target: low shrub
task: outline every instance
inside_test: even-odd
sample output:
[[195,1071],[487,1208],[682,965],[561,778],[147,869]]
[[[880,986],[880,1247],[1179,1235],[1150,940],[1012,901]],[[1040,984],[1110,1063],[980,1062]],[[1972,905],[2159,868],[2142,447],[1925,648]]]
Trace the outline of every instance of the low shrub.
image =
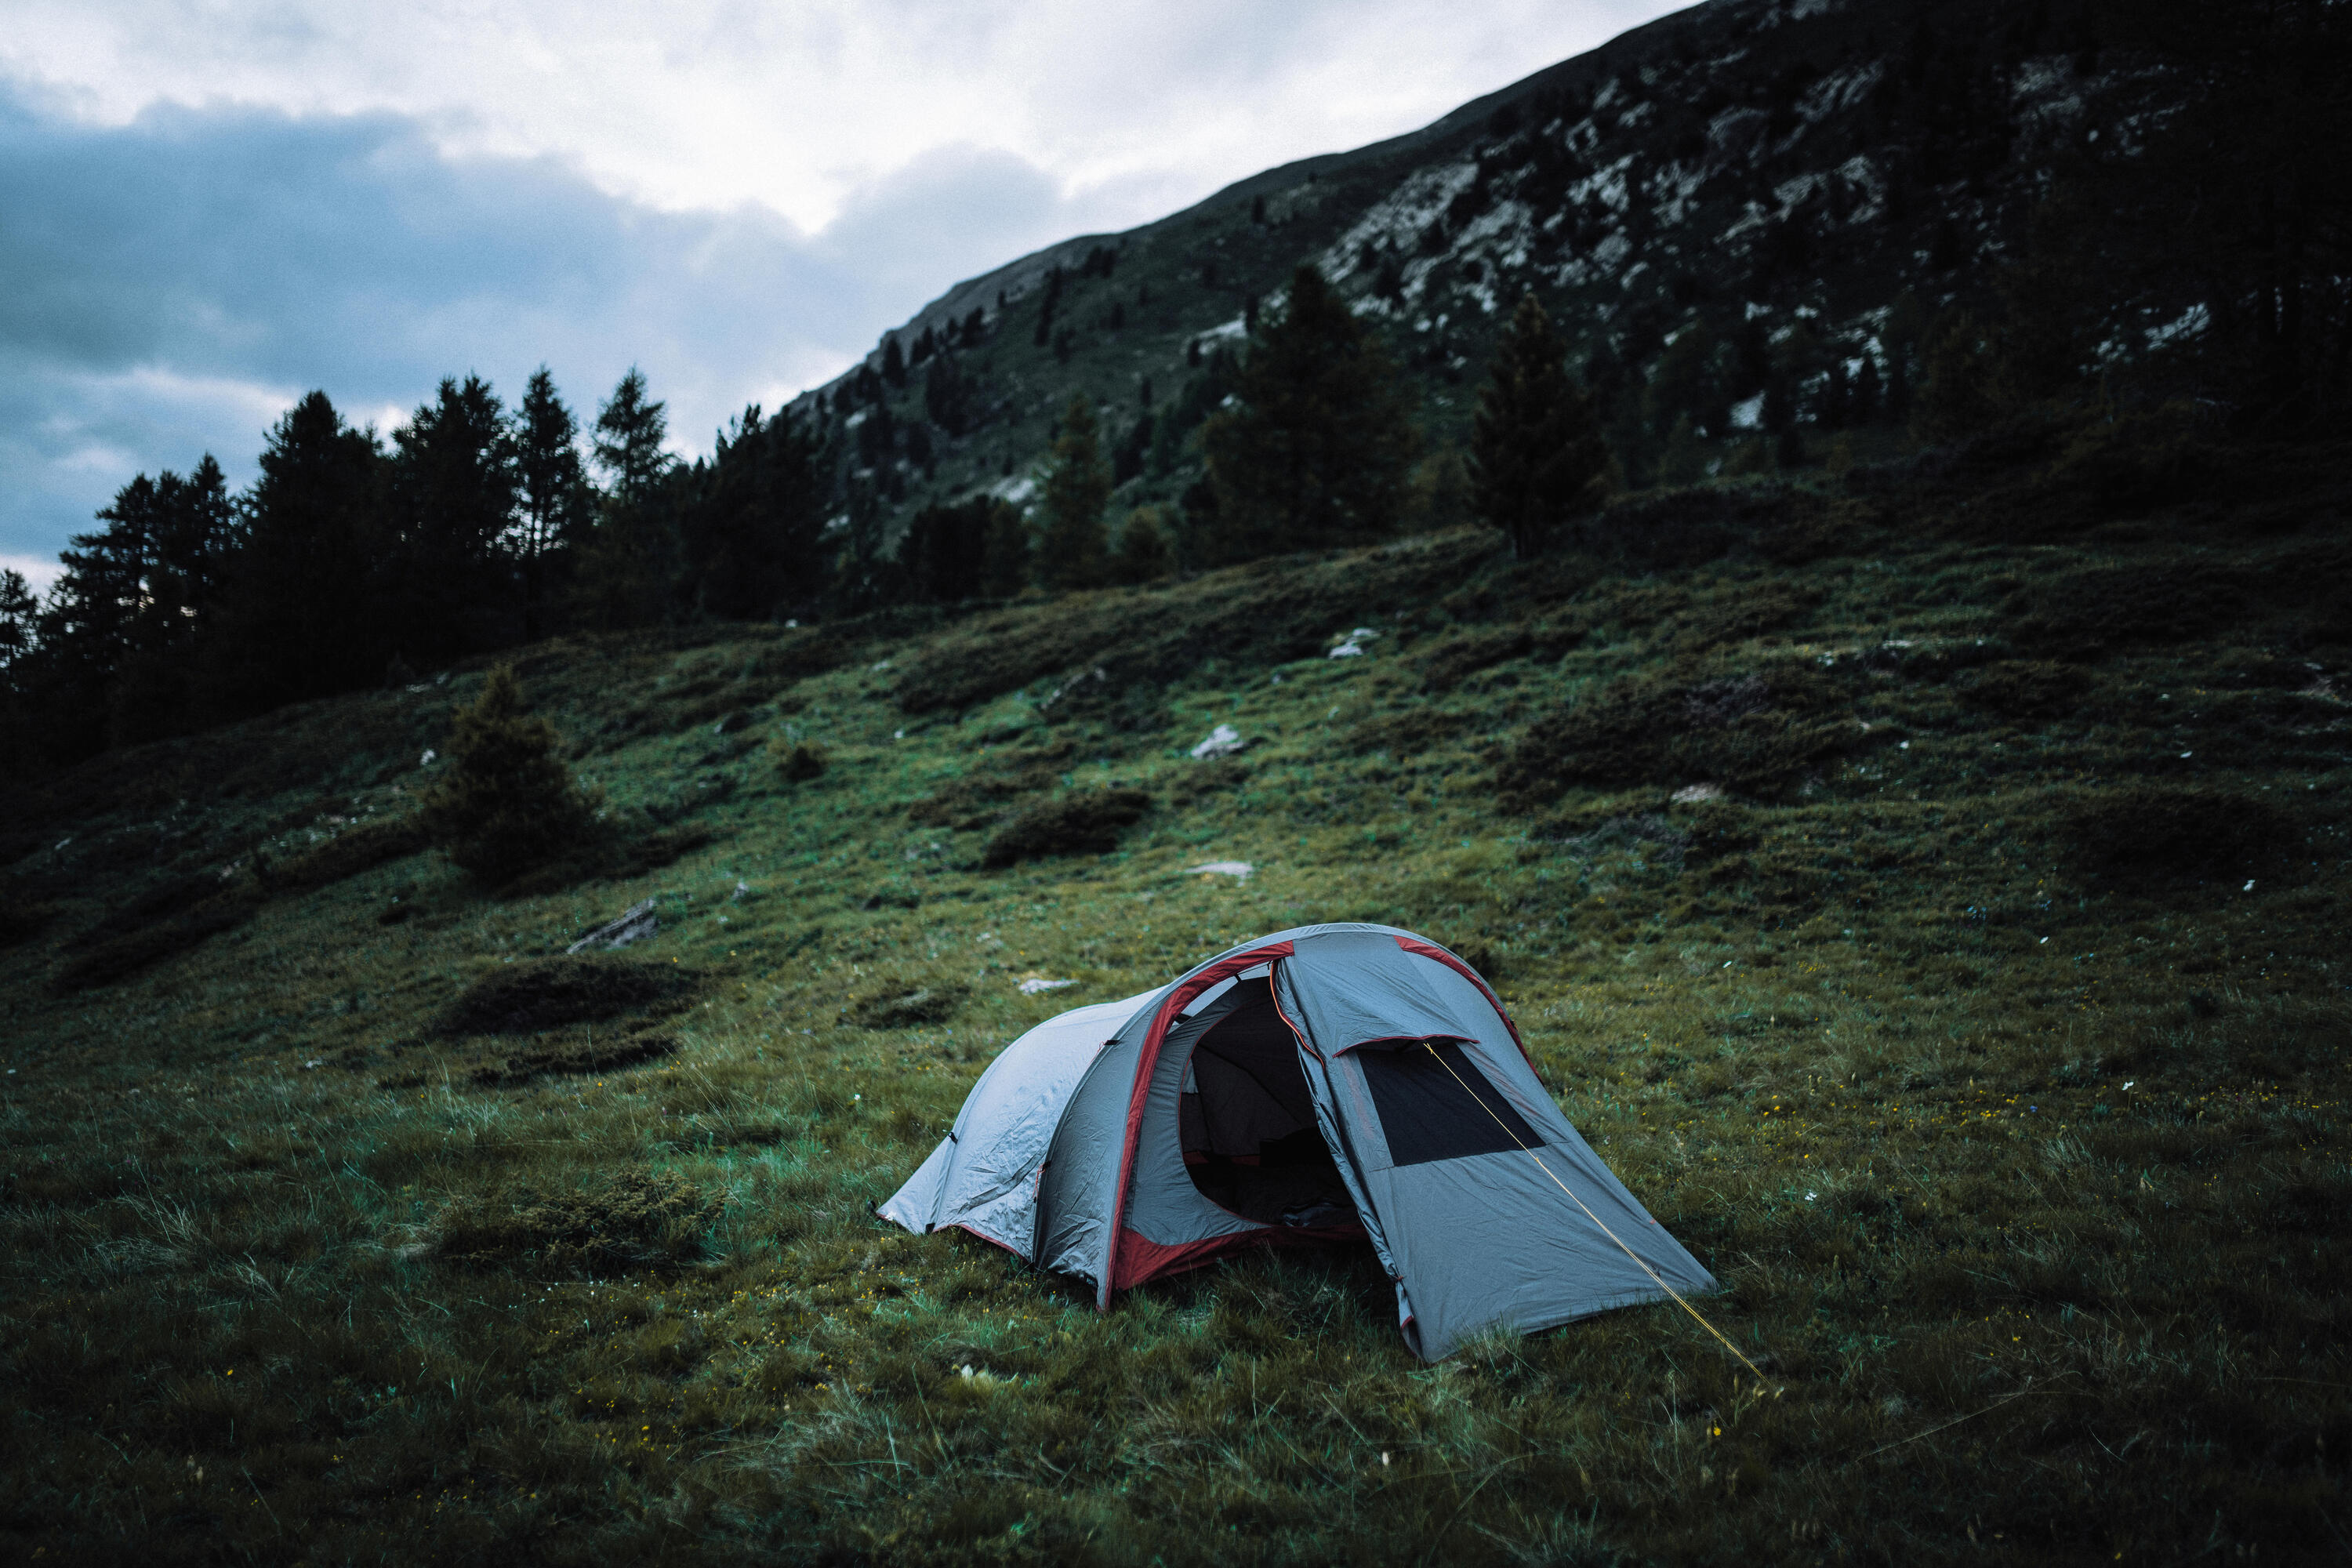
[[1142,818],[1151,806],[1150,797],[1139,789],[1112,787],[1076,791],[1020,811],[1000,827],[988,843],[983,859],[988,867],[1001,868],[1024,859],[1071,854],[1105,853],[1117,847],[1119,832]]
[[774,758],[780,778],[789,784],[806,782],[823,775],[828,768],[828,759],[823,747],[803,742],[786,742],[780,740],[769,742],[770,754]]
[[694,986],[698,977],[682,966],[607,957],[550,957],[501,966],[471,984],[449,1005],[435,1028],[439,1035],[531,1034],[577,1023],[603,1021],[674,1003]]
[[551,860],[594,836],[600,797],[579,791],[562,758],[560,737],[544,719],[525,715],[521,689],[509,666],[492,668],[477,700],[455,714],[446,769],[423,796],[417,819],[424,831],[462,868],[495,886]]

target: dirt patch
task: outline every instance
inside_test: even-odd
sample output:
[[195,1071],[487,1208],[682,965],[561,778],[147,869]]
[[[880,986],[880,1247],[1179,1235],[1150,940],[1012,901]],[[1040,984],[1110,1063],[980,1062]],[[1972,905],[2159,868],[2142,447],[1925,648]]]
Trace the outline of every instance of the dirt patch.
[[473,984],[452,1004],[435,1028],[440,1036],[538,1033],[580,1023],[595,1023],[673,1004],[696,983],[697,976],[677,964],[658,964],[615,958],[552,957],[503,966]]
[[14,947],[30,940],[53,924],[62,912],[61,907],[55,902],[20,898],[9,892],[0,895],[0,950]]
[[1452,690],[1470,675],[1501,662],[1528,655],[1535,647],[1535,638],[1526,627],[1512,627],[1461,632],[1435,641],[1416,652],[1412,659],[1420,666],[1424,689],[1438,692]]
[[335,883],[374,868],[423,851],[427,846],[426,836],[412,817],[404,816],[354,826],[316,847],[278,864],[268,875],[268,887],[273,894],[310,890]]
[[1350,750],[1359,753],[1385,752],[1401,759],[1418,756],[1468,730],[1468,716],[1426,709],[1416,709],[1366,720],[1350,731],[1347,742]]
[[608,1031],[601,1040],[590,1026],[578,1039],[540,1037],[525,1047],[482,1060],[467,1073],[470,1082],[486,1087],[511,1086],[551,1075],[578,1075],[616,1071],[675,1055],[678,1047],[676,1038],[665,1034]]
[[1839,694],[1804,667],[1791,666],[1767,673],[1742,673],[1701,679],[1672,675],[1625,678],[1601,685],[1573,704],[1539,718],[1509,752],[1496,776],[1498,794],[1520,810],[1549,801],[1571,784],[1612,785],[1711,782],[1747,794],[1774,794],[1845,746],[1853,727],[1824,717]]
[[862,998],[846,1010],[845,1017],[857,1026],[872,1029],[905,1028],[940,1024],[953,1016],[969,994],[969,987],[950,983],[940,983],[908,990],[885,991]]
[[494,1266],[530,1259],[565,1272],[604,1273],[617,1268],[672,1267],[694,1260],[705,1251],[708,1233],[723,1211],[723,1200],[673,1173],[629,1171],[599,1190],[551,1194],[525,1187],[501,1194],[459,1196],[444,1209],[436,1225],[438,1256],[451,1262],[473,1266]]
[[[93,942],[58,966],[50,978],[53,990],[65,994],[108,984],[168,957],[194,947],[214,935],[245,924],[262,906],[266,899],[259,889],[248,881],[223,889],[215,878],[196,879],[215,889],[210,897],[169,916]],[[78,947],[111,923],[110,920],[77,941]]]
[[2083,699],[2084,675],[2080,670],[2049,660],[2002,660],[1987,665],[1958,684],[1958,696],[1971,706],[2007,719],[2053,719],[2074,712]]
[[1076,854],[1102,854],[1117,848],[1119,832],[1141,819],[1152,805],[1150,795],[1139,790],[1116,787],[1076,791],[1019,811],[990,838],[983,859],[989,868],[1004,868],[1024,859]]
[[2083,870],[2112,885],[2144,887],[2250,877],[2275,868],[2299,837],[2291,819],[2257,798],[2219,790],[2139,785],[2102,791],[2081,798],[2061,814],[2060,821],[2069,855]]
[[1140,682],[1156,689],[1212,659],[1239,664],[1284,662],[1319,654],[1335,630],[1363,623],[1368,607],[1419,599],[1459,581],[1494,556],[1496,535],[1467,530],[1328,560],[1271,561],[1223,571],[1175,588],[1143,592],[1118,590],[1069,596],[1048,606],[1024,607],[976,617],[940,636],[907,662],[897,687],[898,702],[908,713],[963,708],[1041,679],[1068,672],[1087,678],[1081,707],[1119,706]]
[[2231,571],[2210,563],[2169,566],[2096,568],[2063,574],[2039,584],[2015,601],[2014,638],[2021,647],[2061,658],[2095,659],[2130,647],[2188,641],[2241,617],[2247,600]]

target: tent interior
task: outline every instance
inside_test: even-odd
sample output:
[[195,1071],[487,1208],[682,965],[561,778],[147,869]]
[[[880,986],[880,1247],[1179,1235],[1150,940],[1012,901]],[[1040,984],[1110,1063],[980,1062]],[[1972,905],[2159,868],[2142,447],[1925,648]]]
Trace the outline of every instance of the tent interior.
[[1330,1227],[1356,1223],[1356,1211],[1315,1118],[1309,1089],[1299,1064],[1297,1041],[1276,1005],[1265,973],[1242,977],[1221,1001],[1220,1016],[1194,1039],[1185,1063],[1178,1119],[1185,1168],[1195,1187],[1213,1203],[1248,1220],[1269,1226]]

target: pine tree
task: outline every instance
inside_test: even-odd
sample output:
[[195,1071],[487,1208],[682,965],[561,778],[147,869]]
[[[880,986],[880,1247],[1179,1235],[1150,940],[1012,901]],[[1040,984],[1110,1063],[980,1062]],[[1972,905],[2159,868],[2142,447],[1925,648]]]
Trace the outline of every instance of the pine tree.
[[1476,410],[1470,461],[1473,503],[1479,517],[1508,534],[1517,558],[1532,556],[1562,522],[1596,506],[1610,457],[1591,397],[1573,380],[1565,364],[1565,350],[1541,305],[1530,292],[1523,297],[1504,336]]
[[395,598],[399,650],[436,662],[474,650],[492,633],[478,624],[511,606],[504,539],[515,522],[520,487],[515,439],[499,398],[478,375],[442,378],[434,401],[420,406],[395,436],[389,477],[397,531]]
[[641,371],[633,366],[617,384],[612,397],[600,406],[594,438],[594,460],[605,472],[612,495],[625,504],[646,498],[676,462],[664,449],[667,435],[666,405],[648,399],[646,381]]
[[989,598],[1006,599],[1019,595],[1028,580],[1030,549],[1027,521],[1019,509],[1000,500],[992,504],[983,534],[981,593]]
[[633,366],[600,409],[593,434],[593,461],[605,476],[607,488],[595,510],[596,521],[575,565],[574,612],[590,624],[610,628],[649,624],[675,612],[677,583],[682,572],[676,461],[664,448],[667,428],[665,405],[649,398],[644,374]]
[[1060,433],[1054,445],[1041,500],[1042,524],[1037,563],[1041,584],[1055,591],[1098,586],[1105,578],[1104,510],[1113,486],[1111,471],[1101,454],[1097,423],[1091,400],[1079,394],[1067,405]]
[[393,648],[381,606],[394,537],[385,517],[385,458],[373,431],[350,428],[322,390],[303,397],[273,428],[259,460],[260,474],[245,500],[239,538],[223,573],[217,635],[206,638],[205,679],[215,707],[232,712],[255,712],[292,700],[376,685]]
[[755,404],[719,434],[710,463],[697,466],[680,521],[691,604],[702,613],[730,619],[767,619],[814,605],[826,590],[821,543],[825,503],[822,437],[787,410],[767,419]]
[[1389,361],[1370,330],[1332,290],[1319,271],[1310,265],[1297,268],[1281,311],[1262,321],[1258,342],[1239,369],[1235,391],[1241,406],[1211,416],[1202,437],[1216,500],[1213,536],[1192,542],[1212,563],[1279,551],[1363,543],[1387,536],[1402,521],[1420,439]]
[[1159,508],[1141,507],[1130,513],[1120,531],[1118,547],[1110,562],[1110,576],[1119,584],[1137,584],[1151,583],[1170,575],[1175,568],[1173,555]]
[[492,668],[477,700],[455,713],[443,771],[421,799],[418,817],[428,837],[461,867],[490,885],[501,884],[581,842],[592,832],[600,797],[581,792],[561,757],[558,733],[544,718],[526,714],[520,685],[510,665]]
[[591,494],[579,447],[579,432],[572,414],[558,395],[549,370],[543,363],[530,379],[515,421],[515,449],[520,503],[516,547],[524,572],[525,641],[537,641],[544,633],[551,563],[562,552],[578,544],[590,525]]

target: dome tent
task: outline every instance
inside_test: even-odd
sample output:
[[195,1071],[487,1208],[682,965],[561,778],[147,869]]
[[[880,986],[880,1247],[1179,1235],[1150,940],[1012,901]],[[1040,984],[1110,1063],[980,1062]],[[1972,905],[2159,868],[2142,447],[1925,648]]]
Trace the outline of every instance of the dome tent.
[[1106,1308],[1112,1293],[1259,1241],[1367,1237],[1397,1288],[1402,1331],[1417,1355],[1435,1361],[1475,1331],[1501,1324],[1529,1331],[1625,1305],[1712,1291],[1715,1281],[1645,1211],[1558,1111],[1492,989],[1458,956],[1408,931],[1368,924],[1328,924],[1286,931],[1228,950],[1152,994],[1065,1013],[1022,1036],[980,1078],[946,1140],[878,1213],[916,1232],[960,1226],[1044,1268],[1087,1279]]

